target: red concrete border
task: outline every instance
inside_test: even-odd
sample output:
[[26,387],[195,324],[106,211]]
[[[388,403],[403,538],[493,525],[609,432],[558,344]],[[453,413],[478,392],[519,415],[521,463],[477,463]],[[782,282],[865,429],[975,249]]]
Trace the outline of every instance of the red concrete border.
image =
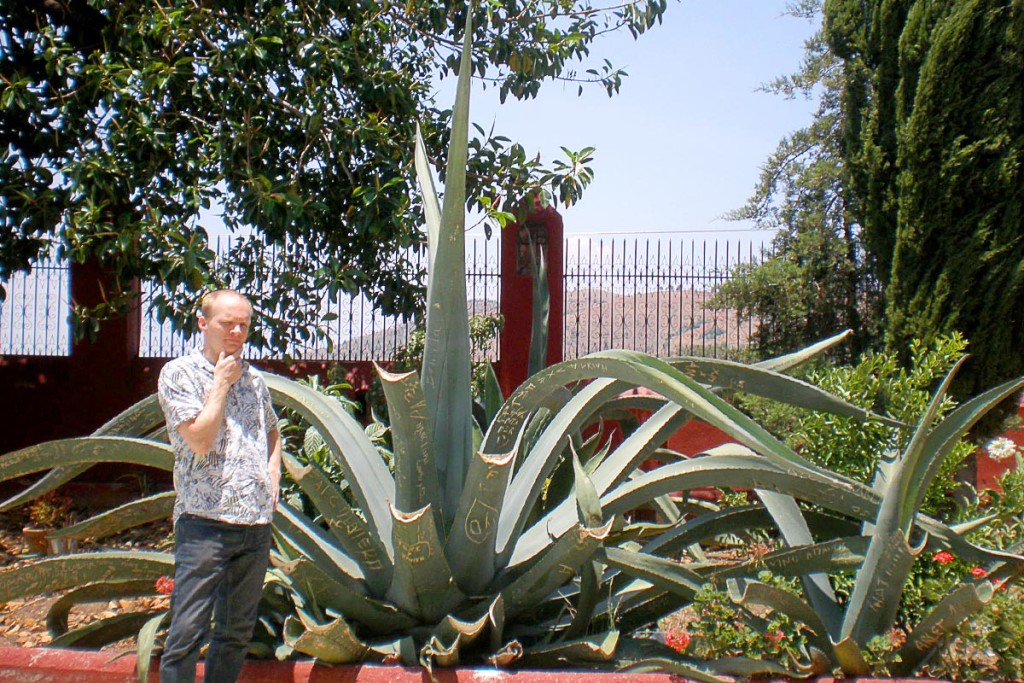
[[[43,648],[0,648],[0,681],[16,681],[20,683],[135,683],[135,656],[127,656],[111,661],[110,653]],[[245,664],[239,681],[251,683],[430,683],[430,678],[424,669],[387,665],[329,666],[317,665],[309,661],[263,661],[249,660]],[[681,678],[663,674],[633,674],[585,671],[506,671],[484,668],[436,669],[437,683],[580,683],[585,679],[597,678],[596,683],[660,683],[679,682]],[[150,676],[150,681],[157,682],[156,661]]]
[[[131,683],[136,681],[134,656],[127,656],[111,661],[110,653],[42,648],[22,648],[0,647],[0,681],[16,681],[20,683]],[[250,660],[246,662],[239,680],[245,683],[431,683],[426,670],[391,665],[325,666],[306,661],[283,662]],[[435,674],[438,683],[584,683],[683,683],[689,679],[669,674],[648,674],[601,672],[590,670],[505,671],[487,668],[436,669]],[[859,678],[840,679],[822,677],[808,680],[814,683],[919,683],[925,679],[933,683],[943,683],[932,679],[895,678],[891,679]],[[155,667],[150,677],[151,682],[157,682]],[[762,683],[778,680],[789,683],[788,679],[765,679]]]

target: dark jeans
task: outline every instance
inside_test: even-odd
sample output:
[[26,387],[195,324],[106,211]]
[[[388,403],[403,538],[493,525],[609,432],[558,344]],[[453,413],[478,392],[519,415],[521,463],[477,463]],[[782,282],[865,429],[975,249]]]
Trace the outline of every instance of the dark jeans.
[[236,681],[251,639],[269,559],[271,532],[270,525],[244,526],[182,514],[175,525],[175,582],[171,602],[172,619],[160,664],[160,683],[193,682],[200,650],[210,631],[211,615],[215,623],[205,661],[204,683],[232,683]]

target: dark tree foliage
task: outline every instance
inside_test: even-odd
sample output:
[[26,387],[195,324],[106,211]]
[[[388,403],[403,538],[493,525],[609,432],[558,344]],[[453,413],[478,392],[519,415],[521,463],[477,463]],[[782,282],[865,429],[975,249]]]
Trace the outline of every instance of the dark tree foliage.
[[844,160],[850,169],[855,203],[850,207],[863,225],[865,245],[875,261],[878,276],[886,285],[886,342],[891,350],[906,349],[911,338],[930,340],[943,333],[959,331],[970,339],[973,361],[961,375],[959,392],[970,395],[1024,371],[1024,317],[1020,311],[1024,302],[1024,174],[1024,3],[1020,0],[868,1],[826,0],[826,26],[831,46],[844,62]]
[[[409,314],[418,304],[420,271],[404,253],[421,242],[419,203],[412,185],[412,149],[417,122],[435,153],[445,146],[450,112],[434,103],[433,82],[453,69],[467,4],[453,1],[345,2],[329,0],[7,0],[0,7],[0,280],[31,267],[53,249],[77,262],[96,260],[112,273],[114,285],[104,306],[74,312],[79,323],[91,323],[125,309],[136,277],[159,283],[153,302],[159,315],[189,326],[199,290],[229,283],[255,297],[260,339],[279,348],[320,322],[320,292],[363,292],[386,313]],[[474,4],[474,59],[479,77],[505,97],[532,98],[544,82],[555,79],[594,84],[614,95],[624,73],[607,63],[588,69],[591,45],[605,32],[624,29],[637,36],[661,20],[666,0],[636,0],[601,8],[584,1],[549,0],[527,3],[510,0]],[[546,167],[504,137],[480,133],[470,162],[469,203],[483,206],[500,222],[546,187],[561,203],[573,204],[591,178],[589,149]],[[219,220],[242,238],[225,263],[215,264],[206,229]],[[272,248],[285,263],[275,276],[269,271],[268,253]]]
[[[839,103],[841,68],[819,32],[808,40],[800,70],[765,86],[767,91],[789,97],[815,97],[819,106],[810,125],[784,138],[765,165],[753,196],[743,208],[730,214],[732,218],[753,220],[757,227],[777,231],[770,250],[761,263],[740,265],[720,291],[721,301],[760,321],[753,339],[758,355],[771,356],[789,352],[849,328],[855,335],[842,351],[853,357],[877,339],[880,307],[877,284],[867,267],[858,228],[849,211],[845,169],[841,153],[842,140]],[[820,18],[820,0],[806,0],[790,7],[791,14],[813,20]]]

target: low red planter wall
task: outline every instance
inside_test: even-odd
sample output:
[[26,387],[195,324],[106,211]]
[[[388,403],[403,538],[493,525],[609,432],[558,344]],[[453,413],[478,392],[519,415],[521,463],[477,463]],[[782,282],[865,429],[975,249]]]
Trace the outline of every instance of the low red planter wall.
[[[127,656],[112,661],[109,653],[41,648],[0,648],[0,681],[16,681],[20,683],[132,683],[136,681],[135,656]],[[308,661],[286,662],[249,660],[244,667],[239,681],[249,683],[431,683],[424,669],[388,665],[330,666],[316,665]],[[585,679],[592,680],[596,677],[598,683],[677,683],[682,679],[665,674],[596,673],[591,671],[522,671],[509,672],[492,669],[463,669],[440,669],[436,673],[438,683],[579,683]],[[158,681],[155,664],[149,681]]]
[[[109,653],[41,648],[0,648],[0,681],[16,681],[20,683],[48,683],[52,682],[85,683],[132,683],[136,681],[134,656],[127,656],[112,661]],[[430,678],[424,669],[388,665],[324,666],[305,661],[295,662],[255,661],[249,660],[244,667],[239,681],[249,683],[430,683]],[[669,674],[644,674],[601,672],[589,670],[533,671],[506,671],[486,668],[437,669],[436,676],[438,683],[584,683],[683,683],[689,679]],[[924,679],[884,679],[862,678],[838,679],[824,677],[815,679],[804,679],[812,683],[919,683]],[[149,680],[156,683],[158,677],[154,667]],[[790,683],[790,679],[771,679]]]

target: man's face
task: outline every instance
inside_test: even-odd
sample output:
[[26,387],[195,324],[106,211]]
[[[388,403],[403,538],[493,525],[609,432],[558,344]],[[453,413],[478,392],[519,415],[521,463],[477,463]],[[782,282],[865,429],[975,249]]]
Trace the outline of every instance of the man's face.
[[232,295],[223,295],[211,302],[208,318],[200,313],[199,320],[199,328],[203,332],[205,349],[215,358],[222,351],[227,355],[238,354],[247,337],[251,321],[252,308],[244,298]]

